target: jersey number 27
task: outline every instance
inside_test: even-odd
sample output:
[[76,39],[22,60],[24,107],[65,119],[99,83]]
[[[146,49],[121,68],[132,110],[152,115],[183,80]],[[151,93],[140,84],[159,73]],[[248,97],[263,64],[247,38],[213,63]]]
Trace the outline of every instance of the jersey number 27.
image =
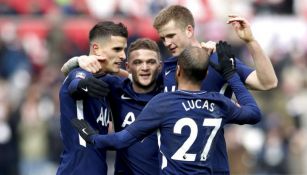
[[[187,152],[195,141],[197,137],[198,132],[198,128],[196,122],[191,118],[186,117],[179,120],[175,123],[174,127],[173,132],[177,134],[181,134],[183,126],[188,126],[190,129],[190,135],[180,148],[175,152],[171,158],[174,160],[189,161],[195,161],[196,157],[196,154],[188,153]],[[209,126],[210,128],[210,126],[214,127],[210,134],[209,138],[204,146],[201,156],[201,161],[206,161],[208,153],[210,149],[213,140],[217,132],[221,125],[222,119],[220,118],[205,118],[203,124],[204,127]]]

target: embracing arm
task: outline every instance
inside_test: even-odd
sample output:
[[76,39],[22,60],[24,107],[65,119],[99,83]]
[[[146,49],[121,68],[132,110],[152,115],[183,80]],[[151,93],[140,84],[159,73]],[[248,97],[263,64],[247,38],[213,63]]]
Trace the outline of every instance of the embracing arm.
[[66,62],[64,64],[61,69],[61,72],[66,76],[68,75],[71,70],[77,67],[78,67],[78,58],[76,57],[74,57],[70,59]]
[[100,65],[99,61],[105,61],[105,58],[100,56],[92,55],[86,56],[88,55],[81,55],[83,56],[78,56],[71,58],[62,66],[61,71],[65,75],[66,75],[73,69],[80,66],[83,69],[87,71],[93,73],[97,73],[101,68],[102,70],[101,63]]
[[[65,76],[73,69],[79,66],[83,69],[87,71],[92,73],[96,73],[102,69],[103,69],[100,62],[102,61],[107,62],[107,60],[106,58],[102,56],[92,55],[83,55],[81,56],[77,56],[70,59],[62,66],[61,71]],[[120,69],[120,70],[116,75],[126,78],[130,75],[129,74],[126,70]]]
[[227,23],[232,25],[240,39],[241,39],[245,42],[250,53],[254,61],[255,66],[256,70],[251,73],[247,78],[245,82],[251,89],[260,90],[268,90],[277,87],[278,81],[272,64],[270,58],[266,55],[258,42],[254,37],[251,30],[249,22],[245,19],[241,17],[234,15],[229,15],[229,19]]

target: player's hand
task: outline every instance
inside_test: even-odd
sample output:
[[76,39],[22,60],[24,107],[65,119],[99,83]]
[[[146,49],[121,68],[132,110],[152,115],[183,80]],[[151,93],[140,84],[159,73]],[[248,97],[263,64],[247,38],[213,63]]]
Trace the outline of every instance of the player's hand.
[[249,22],[244,18],[236,15],[229,15],[229,20],[228,18],[227,24],[231,24],[235,30],[240,39],[241,39],[247,43],[252,41],[255,40],[252,33]]
[[219,64],[216,64],[210,61],[210,65],[217,71],[227,80],[229,80],[236,71],[236,61],[233,53],[231,49],[231,47],[227,42],[219,41],[219,43],[217,45],[218,63]]
[[200,43],[202,48],[206,49],[209,55],[210,55],[214,52],[216,51],[216,42],[210,41],[206,42],[202,42]]
[[100,71],[103,71],[103,67],[101,65],[102,62],[107,62],[107,60],[105,56],[89,55],[90,56],[84,55],[79,57],[78,58],[78,62],[80,67],[92,73],[96,73]]
[[98,134],[98,132],[93,129],[89,124],[89,123],[82,119],[83,120],[80,120],[76,118],[75,118],[71,120],[72,125],[78,130],[78,132],[80,135],[86,142],[91,143],[92,143],[91,138],[91,136]]
[[106,96],[109,92],[110,91],[108,85],[108,84],[101,80],[99,80],[93,77],[88,77],[90,78],[87,78],[80,80],[77,86],[78,91],[85,95],[85,96],[89,96],[97,98],[102,98]]

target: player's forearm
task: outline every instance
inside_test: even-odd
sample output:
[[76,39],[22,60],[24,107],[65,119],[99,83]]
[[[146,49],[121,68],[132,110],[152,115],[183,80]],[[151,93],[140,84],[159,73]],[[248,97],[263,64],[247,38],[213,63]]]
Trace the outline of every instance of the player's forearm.
[[63,66],[61,69],[61,72],[64,73],[65,76],[67,76],[70,71],[75,68],[79,66],[78,62],[78,58],[76,57],[72,57],[74,58],[69,59]]
[[278,81],[273,67],[270,59],[264,52],[257,40],[253,40],[247,43],[247,47],[254,61],[255,66],[256,70],[256,74],[259,81],[260,87],[259,87],[255,89],[264,90],[268,90],[277,87]]
[[236,74],[234,74],[228,81],[228,82],[232,89],[238,101],[241,106],[241,112],[240,117],[244,119],[245,119],[243,123],[248,124],[254,124],[260,121],[261,117],[261,113],[260,110],[257,105],[256,102],[253,97],[249,92],[244,86],[240,79],[240,77]]
[[115,75],[126,78],[130,77],[129,76],[129,75],[128,71],[124,70],[125,69],[120,69],[118,73],[115,73]]
[[97,148],[114,149],[121,149],[129,146],[138,141],[137,140],[137,139],[130,134],[127,130],[123,130],[120,132],[114,133],[106,135],[95,135],[91,137],[92,142]]

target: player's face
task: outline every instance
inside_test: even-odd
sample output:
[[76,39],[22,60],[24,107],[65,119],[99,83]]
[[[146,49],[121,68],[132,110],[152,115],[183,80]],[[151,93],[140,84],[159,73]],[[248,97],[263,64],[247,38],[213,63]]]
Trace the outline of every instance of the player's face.
[[157,53],[155,51],[144,49],[138,49],[140,50],[135,50],[130,53],[130,56],[126,65],[127,71],[132,74],[133,82],[133,87],[143,92],[148,90],[152,90],[155,86],[156,80],[159,73],[161,69],[161,62],[159,58]]
[[100,64],[104,67],[104,71],[108,73],[115,73],[119,72],[121,65],[124,59],[126,59],[125,50],[127,46],[127,40],[125,37],[117,36],[112,36],[104,42],[101,42],[100,46],[96,53],[94,54],[104,56],[107,58],[107,61],[100,62],[102,63]]
[[171,20],[171,21],[161,27],[158,31],[158,33],[160,37],[163,42],[164,46],[167,47],[170,52],[173,56],[178,56],[185,48],[189,46],[191,42],[190,39],[189,30],[188,32],[186,28],[180,28],[178,24],[177,26],[175,20]]

